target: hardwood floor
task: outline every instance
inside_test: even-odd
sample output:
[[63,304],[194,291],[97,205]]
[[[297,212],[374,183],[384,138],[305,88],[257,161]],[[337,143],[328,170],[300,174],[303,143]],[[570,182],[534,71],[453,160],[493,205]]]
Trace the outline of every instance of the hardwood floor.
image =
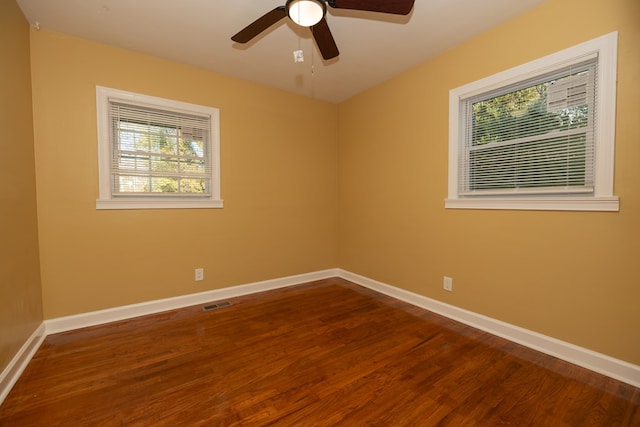
[[336,278],[260,294],[230,299],[233,305],[206,312],[199,306],[48,336],[0,409],[0,426],[469,426],[640,426],[640,389],[600,375],[455,322]]

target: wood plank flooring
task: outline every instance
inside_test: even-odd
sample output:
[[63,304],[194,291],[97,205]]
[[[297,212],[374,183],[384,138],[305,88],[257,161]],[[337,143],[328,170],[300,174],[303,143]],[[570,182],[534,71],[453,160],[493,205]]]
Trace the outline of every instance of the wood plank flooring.
[[460,426],[640,426],[640,389],[633,387],[463,325],[337,278],[229,300],[233,305],[206,312],[199,306],[48,336],[0,409],[0,426]]

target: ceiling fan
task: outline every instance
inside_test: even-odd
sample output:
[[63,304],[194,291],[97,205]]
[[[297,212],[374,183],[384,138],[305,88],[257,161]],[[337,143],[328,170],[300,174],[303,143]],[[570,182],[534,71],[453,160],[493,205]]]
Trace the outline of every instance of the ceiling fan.
[[230,38],[234,41],[240,43],[246,43],[274,24],[287,16],[298,25],[310,28],[317,46],[325,60],[339,56],[339,51],[325,19],[327,4],[336,9],[347,9],[376,12],[403,15],[407,15],[411,10],[415,0],[287,0],[285,6],[279,6],[265,14]]

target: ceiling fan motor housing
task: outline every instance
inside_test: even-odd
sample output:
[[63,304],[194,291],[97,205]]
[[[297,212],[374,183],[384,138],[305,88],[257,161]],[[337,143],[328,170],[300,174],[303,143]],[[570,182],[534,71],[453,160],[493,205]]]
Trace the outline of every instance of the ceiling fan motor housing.
[[286,5],[285,4],[289,18],[298,25],[305,27],[310,27],[316,25],[325,16],[327,8],[324,0],[287,0]]

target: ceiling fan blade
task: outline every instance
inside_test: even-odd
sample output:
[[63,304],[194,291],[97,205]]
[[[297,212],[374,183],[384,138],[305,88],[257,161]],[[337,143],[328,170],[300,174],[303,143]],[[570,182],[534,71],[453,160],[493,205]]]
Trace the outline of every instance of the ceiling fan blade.
[[237,43],[246,43],[271,26],[283,18],[287,17],[287,12],[285,6],[279,6],[263,15],[263,16],[259,18],[239,32],[230,38]]
[[318,23],[311,28],[312,34],[320,52],[325,60],[331,59],[339,55],[339,51],[325,18],[322,18]]
[[349,9],[367,11],[386,13],[403,15],[407,15],[413,7],[415,0],[328,0],[327,2],[331,7],[341,9]]

